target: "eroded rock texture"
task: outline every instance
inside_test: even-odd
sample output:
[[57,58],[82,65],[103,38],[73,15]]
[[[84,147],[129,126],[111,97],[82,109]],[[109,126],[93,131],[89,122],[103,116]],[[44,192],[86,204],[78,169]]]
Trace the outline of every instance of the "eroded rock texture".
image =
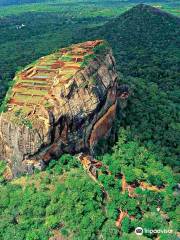
[[21,172],[31,172],[34,167],[41,168],[53,158],[59,157],[63,152],[74,153],[88,150],[92,151],[98,140],[102,137],[108,136],[116,113],[117,97],[117,74],[115,68],[115,61],[110,48],[102,40],[98,40],[78,44],[62,49],[55,53],[41,58],[17,74],[14,80],[15,84],[11,90],[7,95],[7,108],[0,116],[0,158],[8,161],[15,175]]

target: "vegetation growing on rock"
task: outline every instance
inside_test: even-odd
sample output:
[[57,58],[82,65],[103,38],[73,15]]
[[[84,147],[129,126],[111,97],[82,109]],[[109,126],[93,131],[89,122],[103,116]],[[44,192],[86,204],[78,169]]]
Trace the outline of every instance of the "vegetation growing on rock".
[[[5,167],[2,161],[0,167],[0,227],[0,239],[7,240],[11,239],[26,240],[38,239],[47,240],[51,235],[71,239],[107,239],[138,240],[139,236],[135,235],[134,231],[137,226],[148,229],[161,229],[172,230],[172,234],[145,234],[139,237],[143,240],[160,238],[160,240],[177,239],[176,232],[180,231],[178,222],[179,202],[177,179],[177,169],[179,149],[179,136],[178,93],[179,89],[178,74],[178,65],[179,19],[148,6],[140,5],[113,20],[108,22],[105,26],[100,26],[110,17],[96,18],[99,9],[96,9],[92,19],[92,12],[84,11],[80,19],[72,19],[67,23],[63,23],[60,28],[61,20],[68,21],[65,16],[47,13],[26,14],[19,17],[6,18],[7,26],[10,19],[25,21],[26,18],[29,25],[28,31],[24,29],[13,56],[7,53],[12,50],[11,45],[14,46],[10,39],[1,48],[1,71],[3,87],[12,76],[18,65],[24,65],[39,57],[52,51],[56,47],[66,46],[68,42],[78,42],[87,39],[103,37],[109,42],[113,49],[116,59],[121,81],[129,85],[132,94],[129,98],[127,108],[118,112],[118,117],[113,127],[116,138],[112,135],[108,140],[102,139],[96,150],[96,159],[102,163],[101,167],[97,169],[98,177],[94,182],[84,170],[77,159],[69,155],[64,155],[57,161],[52,161],[46,171],[37,173],[31,176],[24,176],[11,182],[4,181],[4,175]],[[13,40],[19,35],[7,27],[5,33],[12,32],[7,35]],[[36,17],[38,32],[34,27],[32,15]],[[48,23],[45,34],[43,25],[44,17]],[[18,53],[26,47],[23,57]],[[0,40],[5,42],[5,38],[2,32]],[[4,61],[4,52],[8,61]],[[121,130],[117,131],[120,126],[121,119]],[[92,30],[93,24],[97,26]],[[77,14],[70,11],[69,14]],[[29,21],[33,24],[32,29]],[[117,12],[122,10],[117,8]],[[51,30],[54,35],[53,40]]]
[[[107,175],[107,171],[99,168],[99,176],[97,182],[93,182],[82,168],[77,158],[67,155],[63,155],[58,161],[52,160],[49,165],[46,171],[37,173],[32,176],[24,176],[14,180],[10,183],[0,186],[1,193],[0,198],[1,209],[0,214],[0,237],[4,240],[8,240],[13,237],[19,240],[28,239],[41,239],[46,240],[54,233],[54,229],[58,230],[60,235],[68,239],[98,239],[102,237],[108,240],[121,238],[126,239],[129,234],[136,238],[134,231],[137,225],[149,229],[172,229],[174,233],[166,236],[176,240],[176,233],[178,226],[176,215],[177,210],[178,198],[174,189],[176,185],[172,171],[169,167],[164,167],[161,163],[157,164],[159,158],[134,141],[128,141],[125,131],[120,135],[118,143],[115,146],[112,155],[108,154],[104,155],[101,160],[109,169],[112,175]],[[121,211],[127,212],[127,216],[121,220],[121,224],[116,227],[116,221]],[[157,186],[158,191],[144,186],[139,185],[141,181],[145,181],[152,185]],[[122,175],[124,175],[129,186],[124,189]],[[144,237],[155,237],[146,233]],[[163,234],[160,234],[160,238],[163,239]],[[131,186],[131,197],[129,191]]]
[[6,111],[3,111],[0,116],[0,157],[9,162],[14,176],[19,173],[33,171],[35,167],[42,168],[54,157],[59,157],[63,152],[74,153],[86,150],[92,151],[97,142],[100,137],[104,137],[109,135],[116,114],[117,98],[117,75],[115,67],[115,62],[111,49],[105,41],[99,40],[95,40],[72,45],[69,47],[61,49],[52,54],[42,57],[22,70],[18,72],[14,79],[15,83],[8,93],[3,104],[6,103]]

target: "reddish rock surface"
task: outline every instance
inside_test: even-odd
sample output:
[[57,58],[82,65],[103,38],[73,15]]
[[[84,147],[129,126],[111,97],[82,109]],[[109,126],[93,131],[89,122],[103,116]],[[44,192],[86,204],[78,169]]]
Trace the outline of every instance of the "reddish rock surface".
[[113,56],[111,48],[101,40],[96,40],[78,44],[62,49],[55,53],[41,58],[17,74],[15,78],[15,83],[10,94],[7,106],[7,110],[0,114],[0,158],[8,161],[12,169],[14,176],[22,172],[33,172],[34,168],[42,169],[51,159],[59,157],[63,153],[75,153],[87,151],[91,152],[101,137],[108,137],[116,114],[117,96],[117,75],[115,67],[115,60]]

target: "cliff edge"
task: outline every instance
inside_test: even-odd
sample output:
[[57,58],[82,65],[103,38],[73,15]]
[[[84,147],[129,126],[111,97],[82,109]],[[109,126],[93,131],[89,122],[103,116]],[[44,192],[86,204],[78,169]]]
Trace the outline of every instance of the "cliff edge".
[[115,68],[115,60],[112,54],[111,48],[103,40],[96,40],[73,45],[62,49],[50,55],[41,58],[16,74],[13,86],[8,92],[5,101],[4,111],[0,114],[0,157],[8,162],[12,170],[14,176],[22,172],[32,172],[35,167],[41,169],[53,158],[59,157],[63,152],[74,153],[88,150],[92,151],[97,142],[101,137],[108,136],[116,113],[117,95],[117,74]]

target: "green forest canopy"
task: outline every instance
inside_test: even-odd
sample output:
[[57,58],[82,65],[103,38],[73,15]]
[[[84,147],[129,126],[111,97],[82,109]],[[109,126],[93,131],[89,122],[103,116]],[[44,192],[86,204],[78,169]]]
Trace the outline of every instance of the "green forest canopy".
[[[119,75],[120,83],[127,83],[130,87],[132,94],[128,101],[128,105],[123,116],[119,113],[116,125],[116,143],[114,147],[108,148],[108,142],[102,142],[96,157],[110,168],[112,175],[108,176],[102,168],[102,174],[98,177],[98,182],[103,185],[111,200],[109,201],[104,197],[100,185],[93,182],[84,172],[76,159],[69,155],[64,155],[57,161],[52,161],[45,172],[37,173],[33,176],[26,176],[7,184],[2,175],[4,168],[3,161],[0,167],[0,193],[0,226],[0,236],[3,240],[16,239],[47,239],[53,233],[53,229],[59,229],[61,235],[71,237],[75,239],[95,239],[101,235],[106,239],[130,239],[137,239],[133,231],[137,225],[145,228],[156,229],[164,228],[172,229],[174,234],[178,229],[177,216],[178,208],[177,177],[179,146],[179,84],[178,80],[179,74],[179,29],[180,22],[178,18],[148,6],[139,5],[116,18],[110,20],[109,16],[94,15],[71,18],[57,13],[27,13],[17,16],[6,17],[0,23],[0,79],[1,83],[0,90],[3,95],[16,71],[20,68],[41,56],[47,54],[71,43],[102,37],[108,41],[112,47],[116,58]],[[122,194],[122,172],[125,176],[128,184],[135,184],[137,197],[129,198],[128,193]],[[138,184],[139,181],[145,181],[163,190],[157,193],[149,190],[142,191]],[[124,219],[120,231],[114,225],[119,213],[119,207],[130,214]],[[175,235],[168,236],[161,234],[160,239],[176,239]],[[143,239],[152,239],[157,236],[147,234]],[[26,26],[18,31],[16,27],[23,23]],[[121,129],[117,130],[121,124]]]

